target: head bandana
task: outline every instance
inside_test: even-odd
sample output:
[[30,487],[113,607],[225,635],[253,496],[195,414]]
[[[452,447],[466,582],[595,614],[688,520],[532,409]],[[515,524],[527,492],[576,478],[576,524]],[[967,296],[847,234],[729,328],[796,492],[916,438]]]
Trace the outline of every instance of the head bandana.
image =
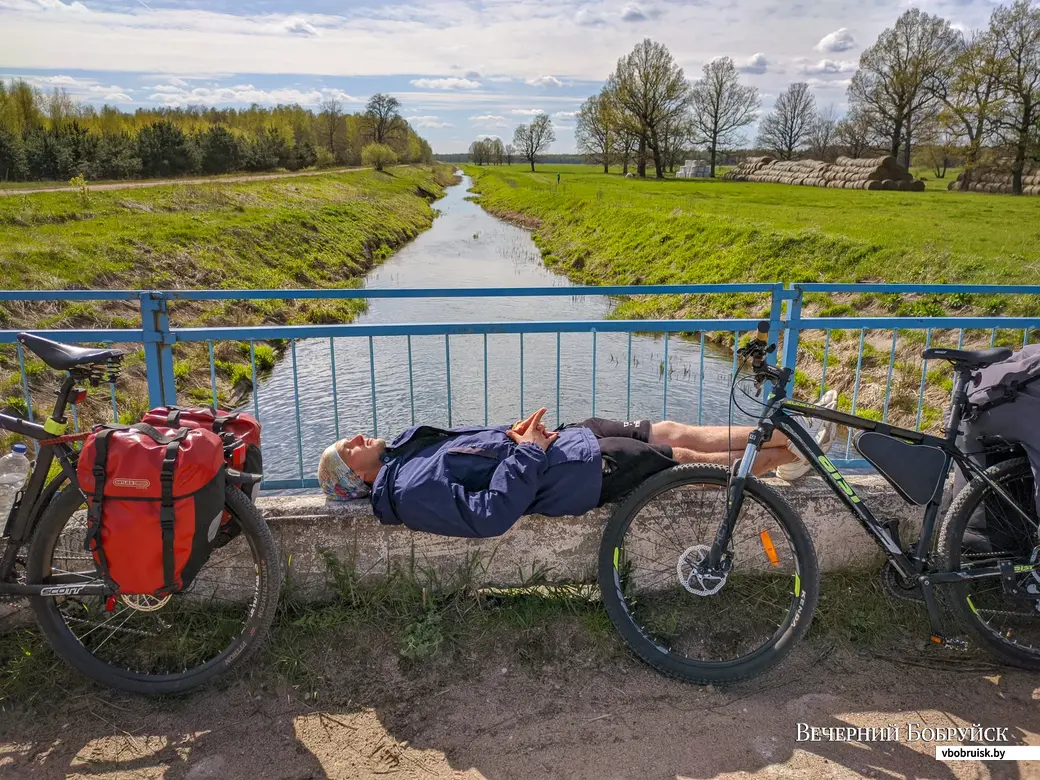
[[318,479],[321,489],[329,500],[348,500],[366,497],[370,494],[372,488],[344,463],[337,450],[335,445],[331,445],[322,454],[318,469]]

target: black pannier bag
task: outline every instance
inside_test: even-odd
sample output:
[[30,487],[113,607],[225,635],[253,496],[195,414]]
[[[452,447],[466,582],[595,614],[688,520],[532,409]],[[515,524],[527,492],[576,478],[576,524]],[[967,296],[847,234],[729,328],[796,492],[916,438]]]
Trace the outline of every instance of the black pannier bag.
[[[970,407],[958,434],[958,447],[983,469],[1023,455],[1028,457],[1033,475],[1032,485],[1018,486],[1012,497],[1024,504],[1031,498],[1035,517],[1040,508],[1040,478],[1040,385],[1040,345],[1027,345],[1006,360],[987,367],[978,372],[968,391]],[[990,506],[978,511],[968,524],[966,545],[977,552],[986,553],[995,551],[1026,552],[1038,542],[1034,528],[1028,527],[1026,521],[1006,507]],[[964,486],[972,475],[959,468],[955,472],[955,491]]]

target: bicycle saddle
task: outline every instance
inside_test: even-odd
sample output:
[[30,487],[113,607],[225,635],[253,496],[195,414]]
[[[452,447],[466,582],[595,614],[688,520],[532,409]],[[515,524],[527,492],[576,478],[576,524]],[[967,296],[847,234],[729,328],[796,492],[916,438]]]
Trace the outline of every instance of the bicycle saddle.
[[1013,354],[1012,350],[1004,347],[997,347],[979,350],[964,350],[940,347],[923,350],[922,357],[926,360],[942,359],[972,369],[981,368],[1010,358]]
[[50,367],[57,370],[68,370],[79,365],[107,363],[111,360],[119,359],[124,355],[123,351],[114,349],[96,349],[79,347],[53,341],[27,333],[19,333],[17,337],[18,341],[44,361]]

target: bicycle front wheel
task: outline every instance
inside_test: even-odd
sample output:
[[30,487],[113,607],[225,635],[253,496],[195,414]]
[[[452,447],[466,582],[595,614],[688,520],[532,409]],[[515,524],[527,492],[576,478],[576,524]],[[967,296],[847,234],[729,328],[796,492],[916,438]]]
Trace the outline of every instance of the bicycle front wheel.
[[[977,477],[957,494],[948,510],[940,539],[939,557],[942,571],[969,571],[973,568],[992,568],[1004,560],[1027,569],[1016,576],[1018,587],[1026,594],[1040,597],[1040,576],[1032,568],[1040,558],[1040,540],[1035,504],[1033,475],[1027,458],[1017,458],[991,467],[986,472],[1029,516],[1028,520],[1017,513],[984,481]],[[959,622],[975,634],[987,649],[1010,664],[1032,670],[1040,670],[1040,600],[1016,597],[1006,592],[999,577],[965,581],[952,585],[951,607]]]
[[[147,596],[32,597],[31,601],[42,631],[55,652],[80,672],[106,686],[134,693],[151,694],[180,693],[205,684],[248,658],[260,646],[274,618],[281,578],[277,553],[270,531],[257,509],[237,487],[227,486],[224,505],[240,533],[227,536],[227,543],[216,549],[187,589],[164,599]],[[53,574],[74,575],[88,583],[102,578],[91,555],[83,549],[86,531],[85,502],[77,486],[69,486],[53,501],[32,537],[27,565],[27,582],[40,584]]]
[[648,664],[671,676],[701,684],[739,681],[754,677],[780,663],[807,631],[818,599],[819,575],[815,552],[807,530],[795,511],[775,491],[756,478],[748,477],[743,504],[728,549],[732,568],[722,577],[707,577],[697,566],[707,553],[726,514],[728,471],[721,465],[682,465],[654,475],[638,488],[619,506],[606,527],[599,555],[599,580],[607,613],[629,647]]

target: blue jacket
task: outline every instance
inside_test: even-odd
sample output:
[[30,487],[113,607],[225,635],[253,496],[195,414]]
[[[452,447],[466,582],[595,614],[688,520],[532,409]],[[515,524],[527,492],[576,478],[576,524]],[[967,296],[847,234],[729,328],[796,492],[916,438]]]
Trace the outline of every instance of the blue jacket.
[[[456,428],[446,431],[424,427],[411,428],[395,439],[383,458],[384,464],[373,485],[371,501],[375,514],[383,524],[403,524],[414,530],[459,537],[494,537],[506,532],[524,513],[557,516],[583,513],[598,505],[602,482],[601,454],[598,442],[590,430],[578,427],[564,429],[546,452],[533,443],[516,444],[504,434],[509,426]],[[431,433],[444,437],[424,445],[420,443]]]

